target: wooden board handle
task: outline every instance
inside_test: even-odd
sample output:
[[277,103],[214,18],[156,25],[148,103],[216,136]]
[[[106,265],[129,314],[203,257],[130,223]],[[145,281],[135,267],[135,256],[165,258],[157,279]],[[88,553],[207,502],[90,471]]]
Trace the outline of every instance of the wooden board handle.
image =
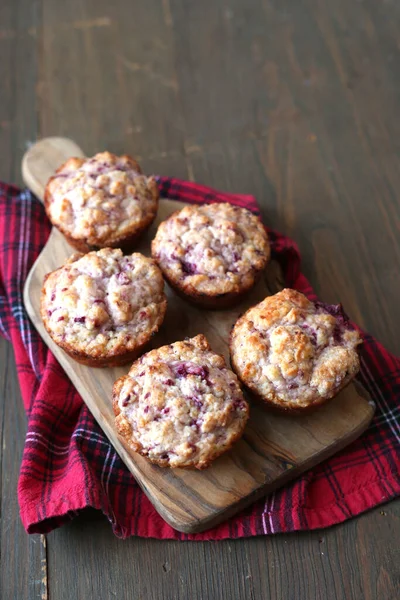
[[49,137],[41,140],[32,145],[22,158],[22,174],[23,180],[27,187],[43,202],[44,191],[47,181],[61,165],[68,159],[72,157],[82,157],[86,155],[77,144],[68,138],[56,137]]

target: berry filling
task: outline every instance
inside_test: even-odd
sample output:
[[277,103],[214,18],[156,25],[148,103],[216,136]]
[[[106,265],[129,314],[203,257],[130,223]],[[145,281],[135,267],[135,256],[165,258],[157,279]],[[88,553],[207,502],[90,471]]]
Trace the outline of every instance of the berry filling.
[[183,272],[187,275],[193,275],[197,273],[198,273],[196,266],[194,263],[184,262],[186,261],[181,261],[182,268]]
[[122,406],[125,407],[129,404],[131,397],[132,396],[128,395],[122,400]]
[[209,374],[209,370],[207,366],[199,366],[192,363],[186,362],[188,363],[181,363],[173,366],[172,369],[176,376],[177,377],[186,377],[190,375],[194,375],[198,376],[202,379],[206,380]]
[[76,317],[74,318],[74,322],[79,323],[85,323],[86,321],[86,317],[84,316],[80,316],[82,317]]
[[131,279],[123,272],[121,272],[117,275],[118,281],[121,285],[128,285],[131,283]]

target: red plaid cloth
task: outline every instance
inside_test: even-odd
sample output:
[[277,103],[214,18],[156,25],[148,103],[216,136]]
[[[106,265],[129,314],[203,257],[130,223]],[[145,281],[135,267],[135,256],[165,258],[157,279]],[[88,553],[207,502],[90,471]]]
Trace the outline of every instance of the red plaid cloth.
[[[400,360],[391,355],[368,334],[365,339],[360,379],[377,405],[377,412],[367,432],[349,447],[279,491],[260,501],[230,520],[205,533],[190,535],[179,533],[165,523],[154,509],[116,453],[53,356],[30,323],[23,307],[22,289],[29,270],[46,241],[50,230],[42,205],[27,191],[0,183],[0,332],[13,343],[22,395],[28,418],[28,428],[23,455],[18,491],[22,522],[29,533],[45,533],[70,520],[82,509],[89,506],[102,510],[110,521],[115,534],[120,537],[135,535],[146,537],[198,540],[232,538],[326,527],[347,519],[400,494],[399,463],[400,416],[399,411],[400,379]],[[161,196],[193,203],[227,201],[258,211],[254,197],[225,194],[196,184],[167,178],[159,178]],[[283,269],[286,286],[296,288],[315,300],[312,289],[300,270],[300,259],[297,247],[291,240],[269,230],[274,257]]]

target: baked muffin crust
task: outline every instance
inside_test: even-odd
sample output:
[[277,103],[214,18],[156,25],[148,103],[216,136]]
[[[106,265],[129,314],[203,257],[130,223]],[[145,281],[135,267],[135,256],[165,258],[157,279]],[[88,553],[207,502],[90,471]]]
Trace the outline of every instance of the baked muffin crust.
[[243,396],[237,377],[226,365],[224,358],[213,353],[204,335],[199,336],[153,350],[144,355],[132,365],[128,375],[122,377],[115,382],[113,393],[113,406],[116,417],[116,428],[134,451],[138,452],[160,466],[206,468],[217,457],[229,449],[242,434],[248,418],[248,405]]
[[45,192],[45,204],[46,212],[53,225],[59,228],[73,246],[82,251],[86,251],[103,247],[120,247],[133,242],[153,221],[157,212],[159,192],[154,178],[143,175],[137,162],[127,155],[117,156],[109,152],[102,152],[89,159],[81,158],[72,158],[65,162],[48,182]]
[[319,303],[313,304],[302,293],[289,289],[285,289],[275,295],[265,298],[262,302],[251,308],[237,321],[231,333],[230,348],[232,365],[240,380],[264,402],[286,410],[298,411],[318,405],[337,394],[359,371],[359,362],[357,347],[361,342],[360,334],[352,328],[341,312],[340,307],[330,306]]
[[238,299],[253,286],[266,265],[270,255],[270,249],[267,234],[259,218],[246,209],[234,206],[227,203],[218,203],[209,205],[187,206],[173,214],[159,226],[156,236],[152,243],[152,256],[156,260],[168,282],[189,299],[198,303],[217,307],[227,305]]
[[85,255],[75,254],[61,267],[46,276],[43,287],[41,301],[41,313],[46,329],[54,341],[76,359],[94,366],[121,364],[132,360],[162,323],[166,309],[166,300],[163,290],[164,284],[161,272],[153,261],[138,253],[124,257],[120,249],[103,249]]

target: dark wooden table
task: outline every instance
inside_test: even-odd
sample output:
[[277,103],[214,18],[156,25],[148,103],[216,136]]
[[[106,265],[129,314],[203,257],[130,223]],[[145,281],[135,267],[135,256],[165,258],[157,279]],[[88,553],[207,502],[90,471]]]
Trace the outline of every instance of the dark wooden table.
[[[20,162],[26,147],[40,136],[61,135],[75,139],[88,154],[105,149],[137,155],[145,171],[191,179],[229,191],[254,193],[262,206],[265,223],[296,238],[304,258],[303,269],[325,302],[341,301],[356,322],[376,336],[392,351],[400,353],[399,273],[400,107],[400,3],[396,0],[112,0],[3,0],[0,4],[0,179],[21,183]],[[395,501],[331,530],[216,543],[182,543],[137,539],[117,541],[103,516],[90,511],[61,529],[45,536],[27,536],[19,520],[16,489],[26,423],[20,398],[11,345],[0,340],[1,429],[1,563],[4,600],[107,598],[164,599],[361,599],[399,599],[400,503]]]

